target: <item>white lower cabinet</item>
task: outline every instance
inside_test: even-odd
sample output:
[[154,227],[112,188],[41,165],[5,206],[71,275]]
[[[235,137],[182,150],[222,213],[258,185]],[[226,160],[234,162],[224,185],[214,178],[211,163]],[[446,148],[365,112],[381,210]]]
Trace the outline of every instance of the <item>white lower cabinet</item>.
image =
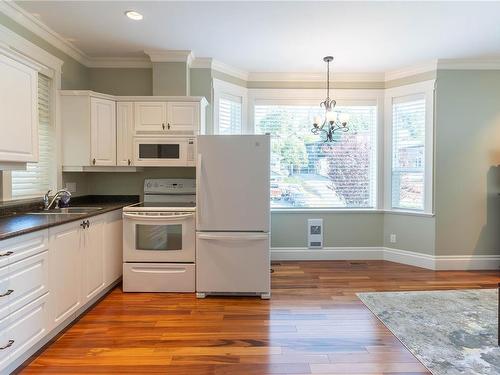
[[28,350],[48,333],[50,329],[49,312],[49,293],[47,293],[6,317],[0,322],[1,337],[0,348],[0,368],[3,368],[10,363],[18,358]]
[[82,244],[84,240],[83,236],[83,232],[80,221],[55,227],[49,229],[50,265],[51,272],[50,277],[51,300],[52,312],[52,320],[53,326],[57,326],[79,309],[81,305],[81,293],[82,277],[81,260]]
[[67,323],[76,318],[88,306],[95,301],[105,289],[121,277],[122,255],[122,234],[121,209],[107,213],[6,240],[0,241],[0,374],[10,372],[43,344],[42,339],[50,333],[55,334]]
[[104,219],[101,215],[86,220],[87,227],[83,229],[84,240],[81,254],[83,258],[81,263],[83,268],[82,285],[83,286],[82,295],[83,303],[87,302],[104,289]]

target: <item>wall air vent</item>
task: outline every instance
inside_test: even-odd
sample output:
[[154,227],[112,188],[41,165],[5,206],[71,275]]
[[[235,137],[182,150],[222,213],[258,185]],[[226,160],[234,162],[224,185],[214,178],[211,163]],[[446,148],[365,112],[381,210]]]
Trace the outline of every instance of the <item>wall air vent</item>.
[[308,219],[307,230],[308,228],[308,248],[314,249],[319,248],[323,248],[323,219]]

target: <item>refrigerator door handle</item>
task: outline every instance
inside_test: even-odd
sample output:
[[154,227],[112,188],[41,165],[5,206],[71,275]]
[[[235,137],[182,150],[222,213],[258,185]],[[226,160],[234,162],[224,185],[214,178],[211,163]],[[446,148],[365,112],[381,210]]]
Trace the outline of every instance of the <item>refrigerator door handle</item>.
[[202,234],[198,234],[198,238],[200,239],[207,240],[229,240],[240,241],[245,240],[243,241],[254,240],[264,240],[268,239],[268,235],[266,234],[256,234],[244,236],[219,235]]
[[197,221],[201,221],[202,204],[200,202],[204,201],[202,200],[200,195],[201,193],[201,187],[200,189],[201,182],[202,155],[198,154],[197,158],[196,167],[196,196]]

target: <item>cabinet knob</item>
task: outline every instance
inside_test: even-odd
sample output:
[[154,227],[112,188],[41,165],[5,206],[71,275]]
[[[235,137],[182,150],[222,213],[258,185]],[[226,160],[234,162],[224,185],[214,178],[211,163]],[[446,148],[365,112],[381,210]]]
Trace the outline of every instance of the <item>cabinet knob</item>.
[[96,161],[95,157],[92,161],[93,165],[97,164],[96,163]]
[[86,220],[86,227],[89,228],[90,227],[90,223],[89,220]]
[[15,291],[11,289],[7,290],[6,292],[2,294],[0,294],[0,297],[4,297],[9,295],[13,293]]
[[170,124],[168,122],[167,127],[169,130],[170,128]]
[[82,223],[80,225],[84,230],[86,225],[85,221],[82,221]]
[[1,347],[0,346],[0,350],[3,350],[8,348],[13,345],[15,341],[11,339],[12,340],[9,340],[7,344]]
[[128,160],[128,164],[130,167],[131,163],[131,160],[129,158]]
[[165,130],[165,125],[166,124],[162,123],[162,129]]

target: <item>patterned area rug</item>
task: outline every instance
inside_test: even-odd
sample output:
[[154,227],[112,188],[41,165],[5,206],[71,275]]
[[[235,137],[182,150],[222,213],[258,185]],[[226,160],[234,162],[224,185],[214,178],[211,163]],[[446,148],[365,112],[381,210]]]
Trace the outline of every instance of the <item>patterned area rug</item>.
[[500,350],[497,344],[498,321],[497,317],[498,301],[498,291],[494,289],[476,290],[370,293],[357,293],[358,297],[419,360],[435,375],[500,375]]

